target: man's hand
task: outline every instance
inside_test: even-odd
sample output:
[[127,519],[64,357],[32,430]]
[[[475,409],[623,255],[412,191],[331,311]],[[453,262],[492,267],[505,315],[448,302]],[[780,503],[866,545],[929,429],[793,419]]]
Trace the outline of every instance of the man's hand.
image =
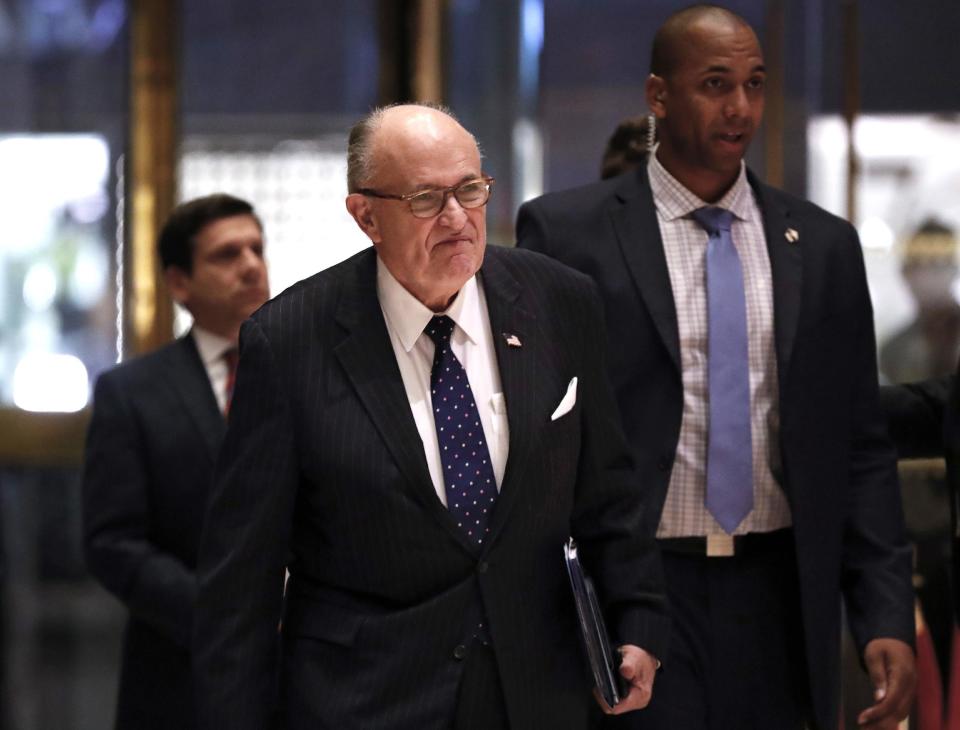
[[634,645],[623,645],[620,649],[622,660],[619,670],[622,677],[626,679],[630,686],[628,694],[614,707],[610,708],[595,689],[594,693],[596,698],[605,713],[617,715],[646,707],[652,696],[652,689],[658,664],[655,658],[644,650]]
[[863,730],[895,730],[899,722],[907,716],[913,702],[916,685],[915,658],[912,649],[905,643],[899,640],[890,638],[879,638],[868,642],[864,652],[864,661],[871,680],[875,688],[876,703],[859,714],[858,723]]

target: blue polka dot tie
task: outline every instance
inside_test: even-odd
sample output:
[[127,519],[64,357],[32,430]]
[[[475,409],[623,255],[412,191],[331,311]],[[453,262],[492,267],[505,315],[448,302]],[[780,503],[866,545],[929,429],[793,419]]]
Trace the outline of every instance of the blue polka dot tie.
[[424,331],[436,345],[431,374],[431,393],[433,410],[449,511],[471,542],[480,545],[489,531],[488,523],[497,495],[495,478],[477,406],[465,370],[451,349],[450,340],[455,324],[448,316],[434,316]]

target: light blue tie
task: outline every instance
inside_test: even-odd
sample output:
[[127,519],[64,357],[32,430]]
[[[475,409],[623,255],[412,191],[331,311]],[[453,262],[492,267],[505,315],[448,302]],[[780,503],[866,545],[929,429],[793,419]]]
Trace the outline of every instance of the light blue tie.
[[748,349],[745,297],[741,263],[731,236],[732,212],[720,208],[706,207],[693,212],[693,217],[709,234],[706,256],[707,283],[709,427],[708,431],[706,505],[708,510],[727,533],[733,533],[753,507],[752,449]]

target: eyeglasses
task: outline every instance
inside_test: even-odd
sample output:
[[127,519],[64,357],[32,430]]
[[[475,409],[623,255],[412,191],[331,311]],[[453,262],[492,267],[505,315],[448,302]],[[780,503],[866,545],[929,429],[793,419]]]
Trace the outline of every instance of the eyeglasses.
[[407,202],[411,213],[418,218],[430,218],[439,214],[445,206],[450,195],[454,196],[460,205],[465,209],[471,209],[480,207],[486,204],[491,194],[494,178],[487,176],[469,180],[447,188],[426,190],[405,195],[392,195],[365,188],[357,190],[360,194],[383,199],[398,200]]

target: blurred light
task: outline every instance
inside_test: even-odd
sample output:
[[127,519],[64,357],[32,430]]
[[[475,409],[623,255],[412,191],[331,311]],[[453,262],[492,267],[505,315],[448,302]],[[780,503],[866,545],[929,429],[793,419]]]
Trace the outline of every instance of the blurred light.
[[88,309],[94,306],[102,296],[106,285],[109,264],[106,252],[101,248],[92,243],[79,247],[68,285],[68,294],[72,303],[79,309]]
[[28,308],[36,312],[43,312],[52,305],[56,297],[57,291],[57,277],[51,266],[44,262],[37,262],[30,267],[24,279],[23,288],[23,299]]
[[[109,149],[104,137],[89,134],[69,135],[0,135],[0,168],[4,173],[0,178],[0,218],[4,223],[0,236],[0,244],[6,252],[31,252],[48,244],[65,204],[102,197],[109,170]],[[51,169],[58,172],[54,175],[50,174]]]
[[68,208],[73,218],[79,222],[85,224],[94,223],[98,221],[107,213],[110,202],[105,190],[101,189],[94,194],[81,199],[76,200],[69,203]]
[[868,249],[884,251],[888,251],[892,249],[895,239],[894,233],[890,226],[882,219],[878,217],[871,217],[864,220],[858,230],[861,242],[864,249]]
[[75,412],[85,407],[88,401],[89,390],[87,369],[77,357],[65,354],[31,353],[22,357],[16,366],[13,377],[13,399],[16,406],[24,410],[36,412]]

